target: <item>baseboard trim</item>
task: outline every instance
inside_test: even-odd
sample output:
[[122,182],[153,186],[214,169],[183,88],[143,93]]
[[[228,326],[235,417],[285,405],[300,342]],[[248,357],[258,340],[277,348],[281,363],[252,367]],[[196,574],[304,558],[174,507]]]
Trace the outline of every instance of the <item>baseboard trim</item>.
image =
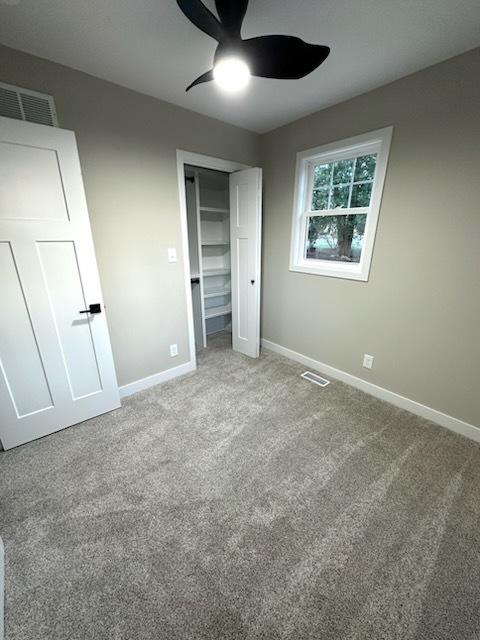
[[321,362],[266,339],[262,339],[261,344],[263,348],[272,351],[304,365],[321,373],[346,383],[371,395],[440,425],[475,441],[480,443],[480,428],[403,396]]
[[190,361],[183,364],[133,382],[119,387],[120,398],[126,397],[149,388],[194,371],[196,367],[194,361]]

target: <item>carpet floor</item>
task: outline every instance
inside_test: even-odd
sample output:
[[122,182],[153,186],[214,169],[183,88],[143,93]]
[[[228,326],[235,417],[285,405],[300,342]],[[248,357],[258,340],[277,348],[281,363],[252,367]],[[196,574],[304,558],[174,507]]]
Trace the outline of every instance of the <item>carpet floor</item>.
[[232,352],[221,335],[200,355],[198,372],[127,398],[119,410],[0,455],[0,532],[6,547],[6,640],[361,640],[480,640],[480,446],[470,441],[336,381],[323,389],[299,377],[302,367],[268,351],[255,361]]

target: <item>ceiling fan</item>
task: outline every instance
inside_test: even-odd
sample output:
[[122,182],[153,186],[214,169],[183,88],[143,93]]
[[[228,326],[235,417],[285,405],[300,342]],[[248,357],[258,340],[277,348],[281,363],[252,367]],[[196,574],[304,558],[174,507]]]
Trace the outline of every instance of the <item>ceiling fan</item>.
[[285,35],[269,35],[242,40],[241,35],[241,26],[248,7],[248,0],[214,0],[219,19],[199,0],[177,0],[180,9],[195,26],[218,42],[214,57],[214,67],[203,74],[186,87],[187,92],[196,85],[214,80],[226,90],[235,91],[245,87],[251,75],[268,78],[281,79],[300,79],[312,72],[326,59],[330,52],[329,46],[309,44],[297,37]]

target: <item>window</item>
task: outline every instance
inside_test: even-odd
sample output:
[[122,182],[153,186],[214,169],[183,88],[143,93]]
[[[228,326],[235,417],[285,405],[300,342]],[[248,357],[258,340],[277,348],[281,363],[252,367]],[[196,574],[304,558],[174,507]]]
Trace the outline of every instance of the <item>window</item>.
[[378,216],[392,132],[392,127],[384,129],[332,144],[302,152],[297,155],[296,189],[294,205],[290,270],[300,272],[361,280],[368,280]]

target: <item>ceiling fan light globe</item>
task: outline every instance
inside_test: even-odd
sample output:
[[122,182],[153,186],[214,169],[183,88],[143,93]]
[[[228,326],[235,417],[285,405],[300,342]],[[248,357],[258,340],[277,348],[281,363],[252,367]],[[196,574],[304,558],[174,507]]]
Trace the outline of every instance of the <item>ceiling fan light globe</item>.
[[230,93],[236,93],[246,88],[249,83],[251,75],[248,65],[240,58],[234,57],[227,57],[220,60],[216,63],[213,72],[213,76],[216,83],[223,91]]

